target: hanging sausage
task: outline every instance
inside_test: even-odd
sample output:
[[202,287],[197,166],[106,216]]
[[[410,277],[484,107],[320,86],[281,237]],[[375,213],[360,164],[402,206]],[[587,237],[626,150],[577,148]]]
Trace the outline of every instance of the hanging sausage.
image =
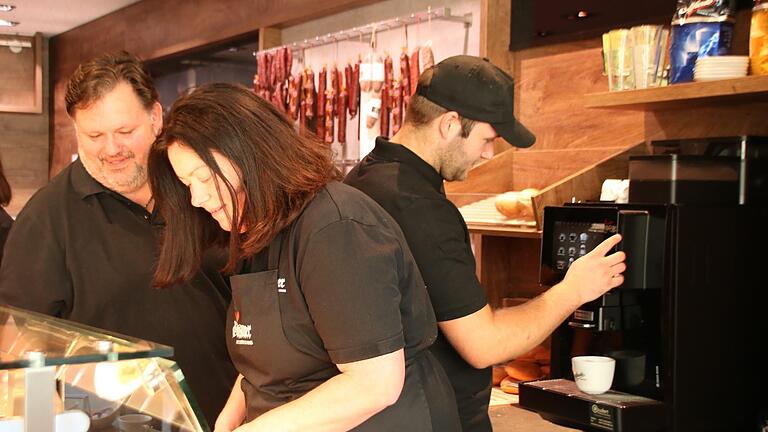
[[380,125],[380,134],[385,137],[389,137],[390,126],[391,98],[390,94],[393,81],[393,64],[391,56],[387,54],[384,61],[384,82],[381,91]]
[[[333,113],[336,108],[334,105],[334,97],[332,88],[326,91],[325,112],[325,116],[323,120],[324,125],[324,129],[322,137],[324,142],[328,144],[332,144],[334,140],[334,117]],[[318,136],[321,136],[318,131]]]
[[302,77],[302,73],[297,73],[299,74],[289,76],[288,81],[288,114],[291,119],[296,120],[299,118],[300,105],[303,86]]
[[352,68],[351,79],[347,83],[348,101],[347,105],[350,116],[350,118],[354,118],[358,112],[360,96],[360,65],[361,59],[359,58]]
[[330,88],[331,92],[329,93],[332,99],[333,113],[332,113],[334,118],[338,115],[337,110],[337,98],[339,94],[340,87],[339,78],[339,71],[335,63],[330,72],[330,82],[331,80]]
[[319,140],[324,140],[325,132],[325,107],[326,103],[327,69],[324,65],[318,75],[317,91],[316,114],[317,121],[316,122],[316,134]]
[[285,59],[285,72],[287,76],[291,76],[292,74],[293,54],[291,49],[286,47],[285,50],[286,50]]
[[411,55],[410,62],[409,67],[410,65],[410,95],[415,94],[420,74],[419,57],[420,51],[418,46]]
[[421,70],[426,70],[434,65],[434,56],[431,47],[431,41],[426,42],[420,49]]
[[304,70],[303,85],[303,90],[302,99],[300,103],[301,108],[300,123],[300,128],[309,128],[310,124],[313,120],[315,116],[315,99],[314,73],[309,66]]
[[402,124],[403,116],[403,93],[402,81],[398,80],[393,84],[392,89],[392,134],[394,135],[399,131]]
[[347,77],[346,71],[352,68],[349,64],[345,70],[345,76],[341,77],[341,71],[339,71],[339,82],[341,82],[341,89],[338,96],[338,102],[336,110],[338,114],[338,124],[337,141],[343,146],[346,142],[347,109],[348,99],[348,92],[347,88],[350,83],[350,79],[342,79]]
[[405,112],[410,101],[410,76],[409,57],[407,52],[407,48],[404,48],[400,56],[400,79],[401,81],[400,90],[402,101],[402,105],[401,109]]

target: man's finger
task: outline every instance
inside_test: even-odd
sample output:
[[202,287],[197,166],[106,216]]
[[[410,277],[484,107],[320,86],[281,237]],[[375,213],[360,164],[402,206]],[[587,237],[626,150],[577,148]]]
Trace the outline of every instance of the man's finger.
[[606,261],[609,265],[615,265],[623,262],[626,260],[626,256],[625,252],[621,251],[619,251],[605,257]]
[[604,241],[594,248],[593,252],[600,255],[600,256],[604,256],[623,239],[620,234],[615,234]]

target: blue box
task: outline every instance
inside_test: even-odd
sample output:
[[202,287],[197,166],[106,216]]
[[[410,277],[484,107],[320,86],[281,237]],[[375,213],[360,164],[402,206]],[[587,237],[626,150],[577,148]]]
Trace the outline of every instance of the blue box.
[[669,80],[671,84],[693,81],[695,64],[698,56],[713,56],[726,55],[730,53],[732,43],[733,23],[729,21],[720,21],[718,22],[687,22],[681,25],[672,25],[670,49],[670,67]]

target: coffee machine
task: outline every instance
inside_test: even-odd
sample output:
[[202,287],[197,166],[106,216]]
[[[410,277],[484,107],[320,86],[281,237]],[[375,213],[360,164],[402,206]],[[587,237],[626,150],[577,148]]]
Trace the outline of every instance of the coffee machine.
[[[759,352],[760,340],[766,336],[757,329],[765,327],[759,313],[756,282],[750,280],[749,259],[750,228],[755,226],[754,216],[746,206],[709,206],[617,204],[607,205],[597,203],[545,208],[541,270],[541,283],[551,285],[560,281],[573,260],[587,253],[604,239],[618,232],[624,237],[618,248],[628,255],[624,284],[579,309],[552,334],[551,380],[523,383],[520,387],[520,404],[555,422],[582,428],[619,431],[748,430],[762,405],[758,391],[766,366]],[[570,358],[580,355],[605,355],[617,359],[611,392],[595,396],[581,393],[573,383]]]

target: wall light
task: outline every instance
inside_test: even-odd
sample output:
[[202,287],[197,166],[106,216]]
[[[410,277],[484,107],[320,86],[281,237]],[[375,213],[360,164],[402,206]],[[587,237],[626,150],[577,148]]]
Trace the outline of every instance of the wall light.
[[13,27],[18,25],[19,23],[20,22],[6,20],[4,19],[0,19],[0,27]]
[[0,39],[0,46],[7,46],[12,53],[16,54],[21,53],[23,48],[32,48],[32,44],[31,41],[24,41],[17,39]]
[[15,7],[14,5],[6,4],[0,4],[0,12],[7,12],[11,11],[16,8]]

